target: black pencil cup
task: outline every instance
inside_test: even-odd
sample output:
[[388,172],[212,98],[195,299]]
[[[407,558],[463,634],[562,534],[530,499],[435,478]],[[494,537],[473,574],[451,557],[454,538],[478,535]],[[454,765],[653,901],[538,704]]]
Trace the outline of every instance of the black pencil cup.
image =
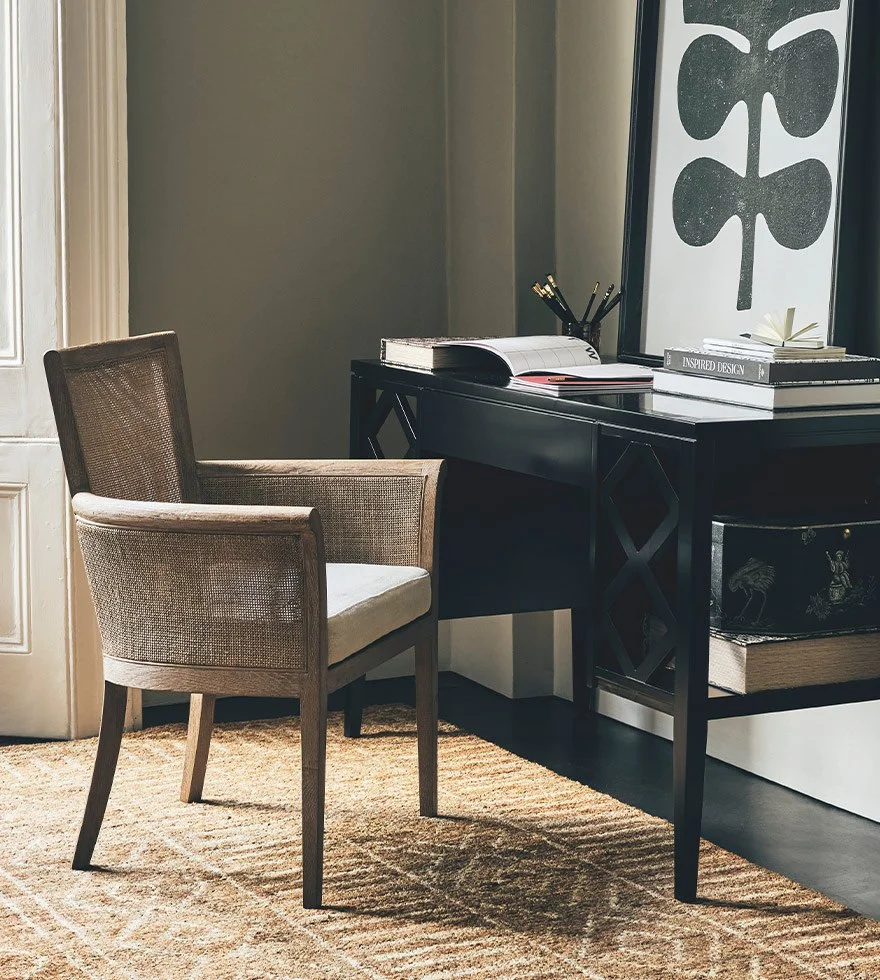
[[563,322],[563,335],[573,337],[580,339],[587,339],[585,335],[584,326],[577,321]]
[[599,349],[601,330],[601,323],[597,320],[592,320],[583,324],[577,321],[567,322],[563,323],[563,335],[569,336],[584,340],[592,346],[599,353]]

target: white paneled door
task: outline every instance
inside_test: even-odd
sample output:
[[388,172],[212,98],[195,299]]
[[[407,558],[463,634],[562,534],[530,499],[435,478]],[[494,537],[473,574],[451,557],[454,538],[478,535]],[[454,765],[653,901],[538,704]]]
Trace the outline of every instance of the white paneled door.
[[[119,316],[108,326],[106,308],[118,309],[120,280],[101,275],[107,254],[106,213],[107,159],[118,179],[118,144],[108,155],[106,141],[118,139],[116,111],[109,132],[106,118],[107,88],[119,67],[120,31],[124,43],[124,10],[117,0],[0,0],[0,734],[64,738],[95,734],[101,682],[95,627],[83,589],[77,546],[73,538],[62,463],[41,358],[47,348],[123,333]],[[95,69],[112,67],[96,85]],[[114,198],[113,222],[119,223],[118,200]],[[88,214],[88,227],[70,218]],[[118,237],[110,236],[118,263]],[[93,316],[97,305],[105,310],[105,316]]]

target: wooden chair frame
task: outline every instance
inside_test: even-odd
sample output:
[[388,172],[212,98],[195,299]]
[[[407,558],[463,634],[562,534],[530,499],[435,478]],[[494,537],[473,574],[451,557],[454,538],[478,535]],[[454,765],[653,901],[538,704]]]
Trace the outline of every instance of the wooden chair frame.
[[[154,663],[114,656],[104,637],[104,705],[93,776],[72,867],[88,869],[106,809],[121,744],[128,689],[191,691],[190,719],[180,799],[186,803],[202,799],[217,695],[238,695],[300,698],[302,745],[303,906],[316,909],[322,902],[324,799],[328,694],[364,677],[366,672],[409,648],[415,648],[419,800],[420,814],[433,817],[437,812],[437,514],[444,470],[442,461],[254,461],[197,463],[194,454],[182,371],[176,337],[169,332],[46,353],[45,366],[78,528],[109,528],[119,533],[170,532],[197,536],[262,534],[298,536],[304,561],[303,607],[308,640],[305,670]],[[242,481],[290,476],[329,481],[387,478],[392,507],[394,480],[419,478],[423,485],[417,563],[431,575],[432,598],[429,612],[333,665],[328,665],[328,648],[325,534],[320,515],[314,507],[203,503],[210,480],[229,476]],[[147,354],[158,354],[165,362],[167,408],[173,427],[173,452],[181,502],[134,501],[107,497],[93,491],[68,385],[69,372],[109,365]]]

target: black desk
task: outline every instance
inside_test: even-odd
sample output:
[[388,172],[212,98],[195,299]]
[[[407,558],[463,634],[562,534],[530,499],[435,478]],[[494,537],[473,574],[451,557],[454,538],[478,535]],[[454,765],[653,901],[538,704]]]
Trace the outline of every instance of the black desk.
[[880,498],[880,408],[772,414],[661,395],[621,395],[564,400],[505,389],[505,379],[485,375],[441,374],[384,366],[376,360],[352,363],[351,455],[382,458],[386,424],[401,427],[409,457],[446,457],[450,462],[441,515],[440,616],[448,618],[555,609],[572,609],[574,699],[579,711],[590,711],[597,686],[674,715],[675,894],[690,901],[696,894],[707,724],[711,719],[880,698],[880,680],[729,696],[708,687],[711,515],[747,511],[784,514],[811,505],[857,514],[873,509]]

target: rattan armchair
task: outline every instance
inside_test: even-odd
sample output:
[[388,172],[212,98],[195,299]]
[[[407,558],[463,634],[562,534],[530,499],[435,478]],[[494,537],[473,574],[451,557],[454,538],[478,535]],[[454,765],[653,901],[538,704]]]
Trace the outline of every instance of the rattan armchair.
[[291,696],[300,698],[302,757],[303,905],[312,909],[321,905],[327,696],[398,653],[415,646],[420,814],[431,817],[437,813],[437,660],[436,517],[443,467],[441,461],[277,461],[197,463],[194,455],[176,335],[164,333],[46,353],[45,363],[75,517],[102,637],[105,679],[103,712],[93,776],[72,867],[88,869],[107,804],[122,739],[128,688],[193,692],[181,797],[186,803],[201,799],[217,695]]

